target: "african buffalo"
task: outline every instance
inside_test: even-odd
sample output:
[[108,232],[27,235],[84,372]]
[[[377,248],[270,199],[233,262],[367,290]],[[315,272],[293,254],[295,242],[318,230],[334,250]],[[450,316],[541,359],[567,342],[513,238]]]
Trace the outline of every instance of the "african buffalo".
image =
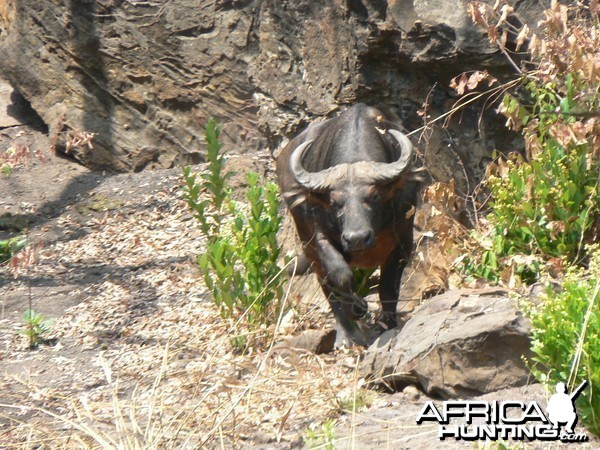
[[391,127],[380,111],[362,104],[357,104],[336,117],[310,126],[288,144],[277,158],[277,174],[282,193],[295,222],[305,256],[311,262],[336,318],[337,344],[349,341],[363,345],[367,343],[364,335],[354,323],[367,312],[367,302],[354,293],[352,267],[368,268],[381,267],[379,294],[382,310],[382,322],[388,329],[397,326],[396,313],[401,277],[411,252],[413,243],[413,217],[418,185],[418,180],[411,168],[414,147],[405,135]]

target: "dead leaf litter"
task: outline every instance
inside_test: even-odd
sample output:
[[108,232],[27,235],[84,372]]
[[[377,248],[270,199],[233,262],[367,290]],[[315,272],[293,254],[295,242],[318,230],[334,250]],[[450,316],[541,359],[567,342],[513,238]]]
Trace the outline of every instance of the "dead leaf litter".
[[[4,334],[0,340],[3,372],[0,384],[0,440],[18,447],[37,442],[65,448],[129,442],[186,448],[212,447],[218,442],[237,447],[257,439],[288,445],[297,444],[310,422],[320,423],[340,410],[336,399],[347,384],[338,380],[353,380],[352,369],[336,363],[335,355],[316,355],[304,352],[282,355],[270,352],[268,347],[253,350],[248,354],[236,354],[231,347],[232,324],[221,318],[193,262],[203,248],[203,239],[182,198],[180,175],[155,173],[157,188],[147,194],[139,194],[149,187],[127,191],[131,186],[111,186],[100,185],[95,191],[119,196],[120,207],[92,214],[83,221],[64,212],[55,222],[58,228],[79,231],[76,238],[45,242],[43,229],[32,231],[44,245],[37,264],[27,270],[31,280],[50,280],[73,289],[67,294],[82,299],[56,319],[51,330],[56,345],[29,352],[17,332],[22,323],[11,323],[2,316]],[[0,295],[26,291],[24,276],[0,287]],[[35,297],[34,304],[53,300]],[[358,353],[348,352],[352,360]]]

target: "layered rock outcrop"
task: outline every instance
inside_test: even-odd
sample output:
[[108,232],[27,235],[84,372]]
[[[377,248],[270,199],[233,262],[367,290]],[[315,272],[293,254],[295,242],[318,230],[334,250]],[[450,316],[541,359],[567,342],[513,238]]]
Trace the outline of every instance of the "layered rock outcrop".
[[[0,72],[23,95],[46,122],[59,150],[68,151],[89,167],[118,171],[135,171],[154,166],[167,167],[177,163],[202,159],[203,122],[212,115],[223,125],[227,148],[243,152],[267,146],[274,148],[312,119],[333,114],[339,109],[358,100],[385,108],[411,131],[424,123],[418,111],[429,96],[431,117],[449,110],[456,99],[447,89],[449,79],[464,71],[487,67],[501,73],[511,70],[480,30],[470,23],[464,0],[330,0],[325,2],[264,0],[169,0],[6,0],[1,3],[0,52],[3,56]],[[508,149],[514,144],[493,111],[482,111],[482,105],[475,105],[451,122],[448,130],[436,130],[422,150],[433,175],[444,180],[460,175],[459,188],[468,189],[470,178],[477,178],[492,148]],[[517,4],[527,16],[533,1],[521,1]],[[86,143],[84,131],[94,133],[91,146]]]

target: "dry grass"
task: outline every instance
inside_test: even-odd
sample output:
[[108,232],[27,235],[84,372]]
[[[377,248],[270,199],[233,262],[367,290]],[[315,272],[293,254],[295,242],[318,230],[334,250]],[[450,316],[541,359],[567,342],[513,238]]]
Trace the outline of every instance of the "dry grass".
[[[121,449],[243,447],[251,442],[270,442],[287,446],[300,440],[309,423],[319,423],[340,412],[338,397],[348,397],[348,389],[357,382],[354,373],[359,350],[321,356],[301,351],[276,352],[272,345],[289,333],[297,334],[307,327],[325,327],[326,316],[316,313],[323,305],[296,305],[297,299],[288,293],[287,299],[295,313],[279,319],[275,326],[258,330],[264,343],[241,354],[232,348],[231,337],[249,332],[232,321],[222,320],[189,257],[202,251],[202,242],[178,192],[177,180],[173,177],[164,191],[126,202],[122,207],[83,224],[84,234],[76,240],[46,243],[38,265],[30,269],[34,279],[58,279],[66,283],[80,283],[91,265],[104,273],[94,284],[81,283],[79,294],[85,299],[56,320],[53,333],[60,344],[30,354],[13,334],[2,339],[5,363],[32,360],[30,373],[5,373],[0,382],[0,442],[11,448],[117,448]],[[63,226],[79,226],[67,214],[58,220]],[[20,288],[16,282],[0,289],[0,294]],[[83,359],[74,353],[83,352]]]
[[[209,353],[204,363],[192,362],[179,369],[175,363],[178,354],[166,346],[161,366],[153,380],[145,379],[137,382],[129,395],[121,388],[119,379],[109,375],[103,394],[93,399],[84,393],[78,398],[69,398],[62,402],[55,399],[51,408],[25,407],[17,405],[0,405],[15,410],[29,410],[42,420],[22,422],[15,425],[10,436],[5,435],[3,441],[24,448],[43,443],[56,447],[75,448],[85,447],[131,449],[212,447],[217,445],[242,446],[244,441],[268,439],[277,442],[297,439],[309,422],[322,420],[337,410],[334,387],[330,383],[331,377],[345,375],[333,372],[324,373],[328,363],[312,354],[290,363],[268,352],[251,359],[218,357],[216,352]],[[110,374],[109,362],[105,361],[104,374]],[[229,371],[232,375],[220,375]]]
[[[217,380],[217,373],[224,370],[242,370],[235,362],[216,359],[204,368],[173,372],[166,361],[153,383],[138,382],[130,396],[121,394],[118,379],[108,384],[113,390],[109,399],[107,394],[90,401],[85,394],[62,405],[55,401],[54,408],[66,412],[56,413],[51,410],[35,407],[30,410],[48,417],[38,421],[17,424],[11,434],[13,446],[21,439],[23,449],[37,442],[45,442],[55,447],[71,448],[70,443],[92,447],[134,449],[141,448],[196,448],[223,444],[227,447],[242,446],[244,441],[295,441],[311,421],[321,421],[338,410],[335,400],[335,390],[330,382],[331,377],[338,376],[343,379],[345,374],[334,371],[325,372],[326,363],[318,362],[312,357],[289,364],[265,354],[258,361],[258,367],[251,362],[241,361],[247,371]],[[16,405],[1,405],[15,409],[23,409]]]

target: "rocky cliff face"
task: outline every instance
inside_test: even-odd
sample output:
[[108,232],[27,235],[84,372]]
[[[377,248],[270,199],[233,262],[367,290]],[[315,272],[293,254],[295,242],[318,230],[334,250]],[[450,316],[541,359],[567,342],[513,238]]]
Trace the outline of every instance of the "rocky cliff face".
[[[456,100],[447,88],[449,79],[466,70],[491,67],[498,75],[509,72],[508,66],[490,45],[482,32],[470,23],[464,0],[220,0],[125,1],[121,0],[0,0],[0,35],[1,73],[25,96],[47,124],[59,150],[67,151],[90,167],[120,172],[201,160],[203,124],[210,115],[223,124],[227,148],[248,152],[268,145],[273,149],[316,117],[331,115],[346,105],[360,101],[384,108],[410,131],[424,124],[418,112],[428,96],[431,117],[448,110]],[[420,146],[430,170],[439,180],[460,176],[459,187],[466,191],[470,180],[476,179],[493,148],[508,149],[514,144],[493,111],[486,111],[479,121],[482,105],[475,105],[451,122],[447,130],[436,129],[427,143]],[[536,1],[521,0],[517,5],[527,14]],[[91,148],[82,132],[95,132]]]

